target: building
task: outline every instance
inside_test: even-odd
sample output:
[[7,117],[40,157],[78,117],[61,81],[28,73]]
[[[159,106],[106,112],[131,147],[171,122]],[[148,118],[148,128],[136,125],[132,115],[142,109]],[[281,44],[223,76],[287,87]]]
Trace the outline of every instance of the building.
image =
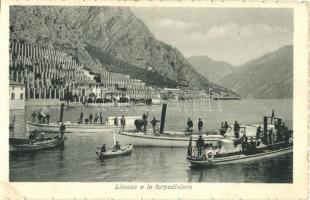
[[25,109],[25,85],[21,83],[13,82],[15,81],[10,81],[9,87],[10,99],[9,103],[10,105],[10,110],[16,110]]

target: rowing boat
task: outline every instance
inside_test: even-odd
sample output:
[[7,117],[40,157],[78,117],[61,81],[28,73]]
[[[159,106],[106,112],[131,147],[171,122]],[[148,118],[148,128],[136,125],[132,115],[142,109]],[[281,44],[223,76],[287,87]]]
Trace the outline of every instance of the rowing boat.
[[101,159],[115,157],[119,156],[123,156],[131,154],[131,153],[133,149],[133,145],[129,144],[126,145],[122,146],[121,146],[120,150],[114,151],[110,149],[104,152],[100,151],[97,151],[96,153],[99,157]]
[[19,152],[30,151],[34,151],[38,150],[51,148],[64,145],[64,141],[68,138],[64,137],[56,136],[57,137],[46,138],[43,140],[16,140],[14,143],[13,140],[10,144],[10,152]]

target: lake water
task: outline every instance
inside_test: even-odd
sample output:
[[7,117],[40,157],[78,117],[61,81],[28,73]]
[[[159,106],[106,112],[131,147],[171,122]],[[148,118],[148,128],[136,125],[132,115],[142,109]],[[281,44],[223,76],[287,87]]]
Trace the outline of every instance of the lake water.
[[[134,181],[141,182],[147,181],[164,182],[252,182],[275,183],[290,183],[293,179],[293,155],[286,155],[273,158],[268,158],[252,162],[217,166],[205,169],[190,169],[186,160],[187,148],[134,148],[132,154],[128,156],[113,158],[102,161],[98,160],[95,153],[96,149],[104,143],[113,146],[113,134],[79,133],[70,134],[66,134],[67,140],[64,147],[28,153],[10,155],[10,181],[44,181],[115,182],[130,182]],[[276,116],[282,118],[291,129],[292,127],[292,100],[255,100],[221,101],[197,100],[168,104],[165,130],[183,130],[188,117],[191,117],[194,122],[194,128],[197,129],[197,123],[199,116],[204,122],[204,130],[218,130],[222,121],[227,121],[230,125],[236,120],[241,124],[255,124],[262,123],[263,115],[270,115],[273,108]],[[76,108],[65,110],[64,121],[77,121],[81,110],[86,117],[90,112],[95,113],[103,112],[104,117],[117,115],[134,116],[140,116],[148,111],[150,117],[160,119],[161,105],[146,107],[103,108]],[[31,120],[31,113],[37,108],[28,108],[24,111],[11,112],[10,121],[15,114],[15,130],[10,135],[14,137],[27,137],[25,130],[25,122]],[[51,121],[58,121],[60,108],[50,108]]]

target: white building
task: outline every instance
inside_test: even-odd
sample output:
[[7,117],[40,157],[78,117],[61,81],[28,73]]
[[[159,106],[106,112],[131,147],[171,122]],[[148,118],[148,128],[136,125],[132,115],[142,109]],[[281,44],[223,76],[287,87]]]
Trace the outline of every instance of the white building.
[[10,110],[14,110],[25,109],[25,88],[24,84],[11,81],[10,84],[9,92],[10,94]]

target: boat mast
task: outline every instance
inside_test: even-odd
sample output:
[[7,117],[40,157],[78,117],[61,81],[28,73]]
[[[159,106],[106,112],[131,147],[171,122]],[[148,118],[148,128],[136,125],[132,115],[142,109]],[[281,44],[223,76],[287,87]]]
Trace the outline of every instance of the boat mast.
[[60,118],[60,122],[63,122],[63,116],[64,108],[65,104],[63,103],[61,103],[61,107]]

